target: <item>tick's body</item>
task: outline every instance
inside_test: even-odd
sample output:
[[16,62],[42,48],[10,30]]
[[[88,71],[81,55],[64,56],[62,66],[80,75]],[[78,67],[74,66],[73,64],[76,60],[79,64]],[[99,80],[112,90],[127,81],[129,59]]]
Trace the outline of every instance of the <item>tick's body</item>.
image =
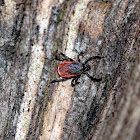
[[101,81],[101,78],[99,79],[94,78],[87,73],[87,70],[88,72],[91,68],[90,65],[89,65],[86,63],[94,59],[101,59],[101,57],[99,56],[95,56],[91,57],[83,63],[80,62],[79,55],[78,58],[78,62],[76,62],[70,58],[69,58],[62,53],[59,55],[62,55],[62,58],[61,56],[57,56],[56,59],[60,61],[66,61],[61,63],[60,63],[57,68],[57,71],[60,77],[64,77],[62,78],[64,79],[54,80],[50,83],[65,81],[68,79],[73,78],[71,82],[71,85],[74,86],[79,83],[78,80],[80,78],[81,74],[85,74],[92,80],[97,82]]
[[59,64],[57,69],[58,73],[61,77],[67,78],[71,78],[81,74],[83,71],[83,67],[81,63],[78,63],[74,61],[66,61],[64,62]]

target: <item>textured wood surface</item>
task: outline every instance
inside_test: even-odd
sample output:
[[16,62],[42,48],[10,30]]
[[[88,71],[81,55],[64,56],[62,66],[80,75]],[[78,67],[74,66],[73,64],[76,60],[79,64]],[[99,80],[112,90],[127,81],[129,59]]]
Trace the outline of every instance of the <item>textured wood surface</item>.
[[[25,0],[21,1],[13,0],[14,1],[0,0],[0,123],[0,139],[4,140],[9,139],[23,140],[28,139],[33,140],[37,139],[44,140],[123,140],[139,140],[140,136],[140,48],[139,46],[140,4],[139,0],[108,0],[64,0],[56,1],[52,0],[34,1],[36,0],[29,1]],[[57,65],[60,63],[55,60],[55,56],[62,52],[72,59],[77,60],[77,55],[82,52],[83,54],[80,58],[83,62],[89,57],[96,55],[102,56],[102,59],[93,62],[89,62],[93,69],[88,73],[96,78],[102,77],[102,82],[93,82],[83,74],[79,80],[80,84],[76,85],[75,88],[71,87],[71,80],[59,83],[50,84],[51,80],[60,78],[57,74]]]

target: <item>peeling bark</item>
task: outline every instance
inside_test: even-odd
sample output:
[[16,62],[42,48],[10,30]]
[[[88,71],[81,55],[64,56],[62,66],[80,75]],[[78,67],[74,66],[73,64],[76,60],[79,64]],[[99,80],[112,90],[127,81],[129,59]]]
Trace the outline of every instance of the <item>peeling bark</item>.
[[[26,139],[55,140],[63,139],[66,140],[74,140],[78,139],[83,140],[103,140],[101,139],[110,140],[138,140],[140,136],[140,59],[139,36],[139,17],[140,13],[139,8],[140,4],[138,0],[120,0],[112,1],[100,0],[96,1],[86,0],[67,0],[55,1],[51,0],[35,1],[36,0],[29,1],[25,0],[21,1],[13,0],[15,1],[1,0],[0,3],[0,89],[0,132],[1,139],[11,139],[22,140]],[[89,79],[83,74],[79,80],[80,83],[73,88],[70,84],[71,80],[54,84],[50,84],[51,80],[59,78],[57,74],[57,65],[60,63],[55,60],[55,55],[61,52],[65,53],[69,57],[77,61],[77,55],[82,52],[84,54],[79,58],[84,61],[91,56],[98,55],[104,57],[99,61],[89,62],[92,67],[90,74],[97,78],[102,77],[102,81],[97,83]]]

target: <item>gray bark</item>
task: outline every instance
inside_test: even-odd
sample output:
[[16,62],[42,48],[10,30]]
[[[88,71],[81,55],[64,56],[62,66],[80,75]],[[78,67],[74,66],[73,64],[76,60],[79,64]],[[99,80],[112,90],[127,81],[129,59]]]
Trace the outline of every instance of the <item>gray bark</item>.
[[[7,1],[1,0],[0,3],[0,123],[0,139],[6,140],[7,139],[11,140],[16,139],[20,140],[27,139],[56,140],[60,139],[67,140],[103,140],[138,140],[140,137],[140,53],[139,42],[140,4],[139,0],[121,0],[111,1],[102,0],[95,1],[87,0],[55,1],[51,0],[35,1],[36,0],[28,1]],[[85,75],[81,75],[78,86],[71,87],[71,80],[53,84],[50,83],[51,80],[60,78],[57,73],[57,65],[60,63],[55,60],[55,56],[62,52],[77,62],[77,55],[82,52],[83,54],[80,58],[83,62],[92,56],[98,55],[103,57],[103,59],[88,63],[93,67],[88,73],[96,78],[102,77],[102,82],[97,82],[92,81]]]

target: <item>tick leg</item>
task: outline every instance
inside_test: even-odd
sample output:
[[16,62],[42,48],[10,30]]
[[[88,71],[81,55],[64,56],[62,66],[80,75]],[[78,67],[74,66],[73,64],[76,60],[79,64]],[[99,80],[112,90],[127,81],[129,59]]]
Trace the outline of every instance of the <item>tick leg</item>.
[[61,53],[55,57],[56,60],[61,61],[74,61],[74,60],[68,57],[65,55],[65,54]]
[[53,80],[52,79],[51,83],[59,82],[62,82],[67,80],[69,79],[64,78],[63,79]]
[[79,76],[74,77],[71,82],[71,86],[74,87],[75,85],[81,83],[77,81],[79,80],[78,79],[80,78],[80,74]]
[[103,57],[97,56],[92,56],[94,57],[90,57],[89,59],[84,62],[84,64],[85,64],[90,61],[96,59],[101,59]]
[[84,54],[83,52],[82,52],[78,54],[77,59],[79,63],[81,63],[80,56]]
[[99,82],[103,79],[101,78],[98,79],[91,76],[86,72],[84,72],[87,76],[88,77],[92,80],[96,82]]

